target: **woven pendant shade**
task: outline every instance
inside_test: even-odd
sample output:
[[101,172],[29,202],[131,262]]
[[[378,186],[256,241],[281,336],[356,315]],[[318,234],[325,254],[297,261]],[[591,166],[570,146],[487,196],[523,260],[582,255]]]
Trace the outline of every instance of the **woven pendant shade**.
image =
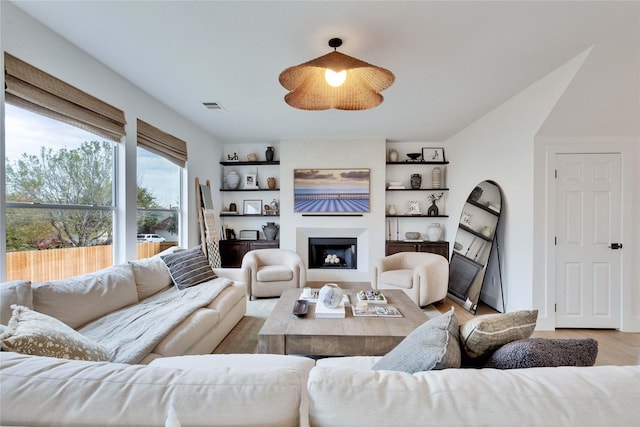
[[[384,98],[379,93],[392,85],[395,79],[393,73],[383,68],[372,65],[347,55],[335,51],[305,63],[287,68],[280,74],[279,79],[281,85],[290,91],[285,97],[285,102],[295,108],[306,110],[324,110],[328,109],[351,110],[363,110],[373,108],[381,104]],[[325,79],[325,72],[327,68],[336,72],[347,70],[345,83],[337,87],[330,86]]]

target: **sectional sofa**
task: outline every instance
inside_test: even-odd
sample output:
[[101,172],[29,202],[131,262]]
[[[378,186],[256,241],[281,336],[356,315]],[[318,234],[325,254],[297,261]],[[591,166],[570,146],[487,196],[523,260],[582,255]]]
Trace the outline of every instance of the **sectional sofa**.
[[487,369],[449,369],[411,374],[402,372],[371,369],[380,357],[350,357],[315,360],[303,357],[275,355],[212,355],[159,358],[146,365],[66,360],[1,352],[0,359],[2,384],[0,423],[4,425],[53,425],[78,426],[113,425],[162,426],[172,407],[182,426],[377,426],[625,426],[636,425],[640,412],[640,366],[557,367],[507,370]]
[[[248,273],[245,269],[211,269],[205,257],[198,248],[177,252],[173,248],[153,257],[110,267],[97,272],[60,280],[35,283],[16,281],[0,284],[0,325],[6,326],[13,312],[12,305],[24,307],[21,311],[23,317],[33,317],[43,313],[42,319],[29,319],[40,328],[53,327],[55,319],[76,331],[92,345],[100,351],[108,353],[105,359],[116,362],[147,364],[155,358],[191,354],[210,354],[246,313]],[[22,345],[18,340],[2,341],[7,350]],[[180,267],[167,266],[167,262],[181,262],[186,266],[180,278]],[[206,276],[195,276],[199,262]],[[175,280],[181,285],[198,282],[198,286],[185,286],[180,290]]]

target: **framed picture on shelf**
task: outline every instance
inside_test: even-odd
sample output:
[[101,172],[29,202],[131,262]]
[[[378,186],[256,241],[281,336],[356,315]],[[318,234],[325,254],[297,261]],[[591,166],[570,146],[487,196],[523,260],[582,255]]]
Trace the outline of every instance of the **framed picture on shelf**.
[[244,200],[243,207],[243,215],[262,215],[262,200]]
[[444,150],[443,148],[423,147],[422,150],[422,158],[424,162],[445,162]]
[[243,183],[244,181],[243,189],[258,189],[257,180],[257,175],[255,174],[246,174],[245,173]]

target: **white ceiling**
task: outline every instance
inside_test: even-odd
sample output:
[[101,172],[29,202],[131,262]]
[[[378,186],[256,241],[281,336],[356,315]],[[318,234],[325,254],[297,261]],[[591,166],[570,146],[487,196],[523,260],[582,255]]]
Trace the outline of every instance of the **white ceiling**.
[[[546,2],[326,1],[319,2],[303,1],[13,1],[18,7],[182,115],[225,142],[262,142],[293,138],[384,138],[395,141],[443,141],[521,90],[591,46],[627,45],[638,49],[638,2]],[[288,66],[298,64],[329,52],[327,42],[332,36],[344,39],[340,52],[391,70],[396,76],[395,84],[382,93],[386,101],[376,109],[354,112],[333,110],[314,112],[295,110],[284,103],[285,90],[278,82],[278,74]],[[614,87],[600,90],[606,99],[637,107],[637,94],[629,94],[628,87],[638,89],[638,59],[619,54],[612,63],[598,69],[635,65],[635,72],[618,73],[627,80],[613,79]],[[201,102],[216,101],[224,106],[225,112],[208,111]]]

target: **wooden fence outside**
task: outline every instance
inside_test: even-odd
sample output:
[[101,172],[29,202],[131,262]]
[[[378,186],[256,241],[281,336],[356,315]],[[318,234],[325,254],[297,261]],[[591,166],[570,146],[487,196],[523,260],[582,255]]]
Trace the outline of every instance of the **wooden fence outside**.
[[[7,275],[6,281],[17,280],[29,280],[33,282],[37,282],[61,279],[96,271],[113,265],[112,245],[103,245],[88,247],[38,250],[30,251],[6,252]],[[145,242],[137,244],[137,259],[147,258],[154,255],[171,246],[175,246],[177,242]]]

